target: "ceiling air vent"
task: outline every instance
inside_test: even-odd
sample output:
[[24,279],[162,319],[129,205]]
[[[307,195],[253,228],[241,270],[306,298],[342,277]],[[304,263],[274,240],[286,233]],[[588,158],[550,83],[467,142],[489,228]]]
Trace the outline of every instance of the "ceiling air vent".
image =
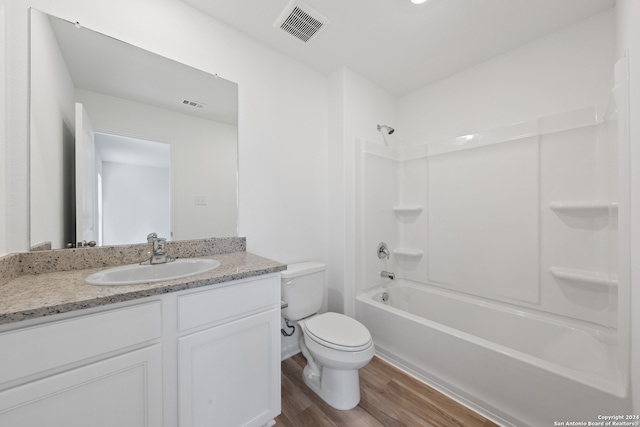
[[292,0],[282,12],[274,24],[274,27],[279,28],[288,34],[305,43],[309,42],[319,34],[330,22],[330,21],[308,5],[298,0]]
[[183,105],[185,105],[198,108],[202,108],[206,106],[206,104],[200,102],[189,100],[184,99],[182,102]]

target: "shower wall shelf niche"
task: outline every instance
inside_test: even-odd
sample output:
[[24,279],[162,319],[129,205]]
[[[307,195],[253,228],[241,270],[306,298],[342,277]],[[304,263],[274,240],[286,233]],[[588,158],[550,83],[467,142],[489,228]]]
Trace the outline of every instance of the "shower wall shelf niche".
[[552,276],[559,279],[570,281],[576,283],[591,284],[610,287],[618,287],[618,282],[617,275],[594,271],[583,270],[560,267],[553,267],[548,268]]
[[605,214],[609,209],[618,210],[619,203],[615,201],[597,200],[583,200],[581,201],[560,201],[550,202],[549,205],[550,209],[559,212],[575,214],[598,213]]
[[398,248],[393,250],[393,253],[396,255],[410,257],[420,257],[423,255],[423,251],[418,249],[402,248]]
[[423,206],[419,205],[415,205],[417,206],[394,206],[393,211],[399,214],[418,214],[422,212],[423,210]]

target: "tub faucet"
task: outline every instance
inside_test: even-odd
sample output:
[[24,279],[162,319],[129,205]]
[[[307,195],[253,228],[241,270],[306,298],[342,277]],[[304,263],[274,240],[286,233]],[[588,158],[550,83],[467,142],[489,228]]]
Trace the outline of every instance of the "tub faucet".
[[395,274],[392,272],[388,272],[383,270],[380,274],[381,274],[381,277],[389,278],[390,280],[394,280],[395,278]]
[[149,260],[143,262],[143,264],[158,264],[170,262],[176,259],[166,256],[166,238],[158,237],[157,233],[153,232],[148,235],[147,238],[148,243],[152,244],[153,247],[151,256]]

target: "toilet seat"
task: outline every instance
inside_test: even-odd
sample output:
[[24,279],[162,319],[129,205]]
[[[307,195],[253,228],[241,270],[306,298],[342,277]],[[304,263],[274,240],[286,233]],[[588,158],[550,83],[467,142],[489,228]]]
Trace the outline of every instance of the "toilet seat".
[[372,338],[367,328],[355,319],[349,317],[338,313],[329,312],[309,318],[304,324],[304,331],[308,337],[320,345],[337,350],[348,352],[355,352],[364,350],[372,346]]

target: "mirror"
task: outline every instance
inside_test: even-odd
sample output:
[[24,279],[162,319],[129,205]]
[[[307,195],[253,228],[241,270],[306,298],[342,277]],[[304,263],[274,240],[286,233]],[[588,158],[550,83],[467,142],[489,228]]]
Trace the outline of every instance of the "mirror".
[[146,242],[146,234],[155,232],[169,240],[180,240],[237,236],[238,212],[237,84],[44,13],[31,8],[31,81],[30,142],[31,250],[64,248],[67,244],[92,240],[100,244],[114,245]]

